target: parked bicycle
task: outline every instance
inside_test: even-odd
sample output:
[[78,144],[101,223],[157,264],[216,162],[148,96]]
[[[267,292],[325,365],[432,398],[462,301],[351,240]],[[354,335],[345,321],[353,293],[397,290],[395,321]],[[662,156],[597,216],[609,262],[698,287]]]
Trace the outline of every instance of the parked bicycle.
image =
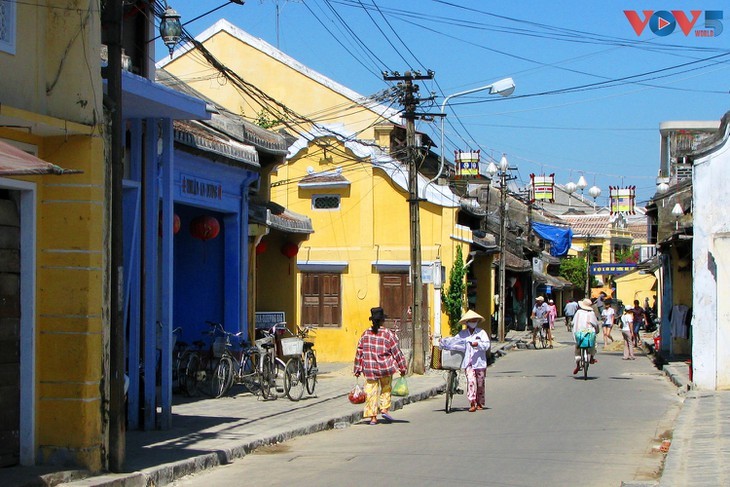
[[[283,382],[285,374],[286,366],[282,359],[278,357],[277,344],[277,330],[282,329],[286,329],[286,323],[281,321],[268,330],[259,330],[264,336],[254,342],[260,351],[259,382],[261,395],[264,399],[275,398],[276,393],[285,391]],[[272,395],[272,388],[274,392]]]
[[210,344],[206,350],[204,342],[199,342],[199,348],[190,352],[190,355],[186,366],[185,377],[185,387],[186,393],[190,396],[199,396],[201,393],[205,395],[214,395],[212,379],[218,363],[218,357],[216,357],[214,349],[217,338],[224,338],[224,327],[218,322],[205,321],[211,328],[201,333],[210,337]]
[[[220,397],[228,391],[233,385],[242,384],[250,392],[257,394],[260,382],[259,373],[260,353],[258,348],[241,339],[242,332],[232,333],[223,330],[225,341],[216,370],[213,376],[213,390],[215,397]],[[232,340],[239,342],[239,346],[234,350]]]
[[318,368],[317,367],[316,356],[313,348],[314,343],[306,340],[314,329],[310,327],[299,328],[292,338],[285,338],[281,340],[282,344],[282,355],[289,358],[286,363],[284,379],[284,392],[291,401],[298,401],[303,395],[305,387],[308,394],[313,396],[316,385]]

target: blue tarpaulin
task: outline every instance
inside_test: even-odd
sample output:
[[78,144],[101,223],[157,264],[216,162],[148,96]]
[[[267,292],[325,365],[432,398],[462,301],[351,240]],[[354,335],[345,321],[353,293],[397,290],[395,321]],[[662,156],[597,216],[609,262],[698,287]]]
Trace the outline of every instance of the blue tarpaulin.
[[532,228],[539,237],[550,242],[551,242],[550,255],[557,257],[566,255],[571,245],[573,233],[571,227],[561,227],[535,222],[532,223]]

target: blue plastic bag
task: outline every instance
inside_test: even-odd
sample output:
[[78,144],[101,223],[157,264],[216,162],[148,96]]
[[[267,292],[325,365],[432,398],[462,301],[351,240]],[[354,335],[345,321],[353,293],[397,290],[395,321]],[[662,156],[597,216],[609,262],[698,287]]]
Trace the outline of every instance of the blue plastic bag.
[[574,336],[575,336],[576,343],[579,348],[593,348],[595,345],[596,336],[595,332],[588,330],[581,330],[575,332]]

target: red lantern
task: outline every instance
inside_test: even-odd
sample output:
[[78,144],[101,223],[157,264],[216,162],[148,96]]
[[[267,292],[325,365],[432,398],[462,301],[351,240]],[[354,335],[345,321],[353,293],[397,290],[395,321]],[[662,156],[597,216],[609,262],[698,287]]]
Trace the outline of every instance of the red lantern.
[[190,226],[190,232],[193,237],[205,241],[216,238],[220,231],[220,225],[217,219],[211,216],[199,216],[192,220]]
[[[177,214],[173,214],[173,235],[176,235],[179,231],[181,227],[181,222],[180,218]],[[160,211],[158,230],[158,234],[161,238],[162,234],[162,221],[163,219],[162,214]]]
[[259,255],[265,253],[268,247],[268,245],[267,241],[263,240],[261,240],[256,246],[255,250],[257,255]]
[[297,255],[299,249],[297,245],[293,243],[289,242],[287,242],[282,246],[281,250],[282,254],[286,256],[287,258],[291,258]]

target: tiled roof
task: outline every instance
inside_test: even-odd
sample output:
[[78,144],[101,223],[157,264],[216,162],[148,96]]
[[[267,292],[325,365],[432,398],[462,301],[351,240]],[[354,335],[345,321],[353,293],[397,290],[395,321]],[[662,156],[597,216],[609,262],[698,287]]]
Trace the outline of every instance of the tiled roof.
[[575,237],[587,236],[608,238],[610,236],[611,224],[611,215],[607,214],[591,214],[589,215],[562,215],[561,218],[567,222],[572,228]]
[[301,179],[298,185],[301,187],[340,187],[350,185],[350,181],[339,172],[328,171],[323,173],[310,174]]

